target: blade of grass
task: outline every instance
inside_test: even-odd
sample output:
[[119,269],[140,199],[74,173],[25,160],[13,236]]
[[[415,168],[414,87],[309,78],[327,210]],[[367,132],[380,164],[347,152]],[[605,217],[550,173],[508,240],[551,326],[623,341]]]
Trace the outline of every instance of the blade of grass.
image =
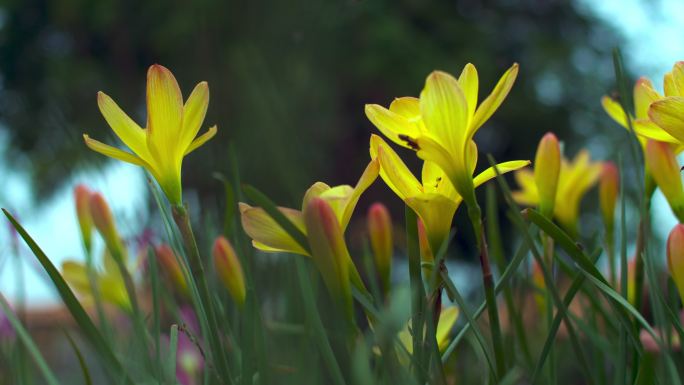
[[68,341],[76,356],[83,375],[85,385],[92,385],[92,381],[90,373],[82,354],[80,350],[71,336],[65,329],[63,331]]

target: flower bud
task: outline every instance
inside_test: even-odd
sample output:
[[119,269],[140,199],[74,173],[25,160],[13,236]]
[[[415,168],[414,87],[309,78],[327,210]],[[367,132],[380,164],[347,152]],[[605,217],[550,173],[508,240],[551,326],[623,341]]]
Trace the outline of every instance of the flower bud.
[[115,225],[111,211],[107,203],[102,194],[96,192],[91,194],[89,202],[89,207],[93,222],[98,231],[104,239],[107,247],[113,255],[120,255],[122,252],[121,242]]
[[557,137],[549,131],[541,140],[538,146],[534,166],[534,176],[538,191],[539,197],[539,207],[541,212],[545,217],[550,218],[553,214],[560,171],[561,162],[560,146]]
[[89,204],[91,192],[85,185],[79,184],[74,189],[74,198],[76,206],[77,217],[82,237],[86,250],[89,252],[91,248],[92,234],[93,220],[90,211]]
[[671,146],[667,143],[650,140],[647,142],[645,155],[648,168],[661,191],[666,198],[673,212],[680,222],[684,222],[684,190],[681,179],[680,169],[673,150]]
[[547,309],[546,294],[546,287],[544,275],[541,267],[536,260],[532,260],[532,267],[531,278],[536,290],[534,292],[534,299],[537,305],[537,308],[541,317],[545,317]]
[[600,206],[604,223],[609,236],[611,236],[614,226],[614,216],[619,190],[619,172],[614,163],[610,162],[604,163],[599,184],[599,192]]
[[375,262],[375,265],[381,281],[385,290],[389,290],[393,251],[392,228],[392,221],[388,210],[383,204],[378,202],[373,204],[369,209],[367,219],[367,223],[370,239],[371,246]]
[[183,271],[178,261],[178,257],[168,245],[162,244],[155,249],[155,253],[160,264],[163,270],[175,288],[184,295],[188,295],[189,294],[187,282],[183,273]]
[[331,296],[343,306],[347,316],[351,321],[352,313],[352,300],[349,274],[351,259],[338,221],[329,203],[320,198],[312,198],[304,208],[304,220],[306,227],[313,261],[321,274]]
[[212,252],[216,269],[220,280],[229,292],[233,299],[238,305],[242,306],[245,302],[246,292],[244,280],[244,275],[241,264],[232,246],[225,237],[220,236],[215,240]]
[[679,292],[682,301],[684,301],[684,225],[678,223],[672,230],[667,241],[667,258],[669,270],[675,284]]

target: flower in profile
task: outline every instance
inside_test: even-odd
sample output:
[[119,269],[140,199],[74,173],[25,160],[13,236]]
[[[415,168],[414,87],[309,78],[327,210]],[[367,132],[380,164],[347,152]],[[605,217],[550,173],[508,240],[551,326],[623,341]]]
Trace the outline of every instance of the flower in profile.
[[388,291],[390,284],[393,251],[392,222],[389,212],[386,206],[379,201],[370,206],[367,216],[367,224],[371,247],[377,271],[384,289]]
[[684,225],[680,223],[676,225],[671,231],[667,241],[667,261],[670,274],[679,292],[681,300],[684,301]]
[[[588,191],[597,183],[602,171],[602,162],[592,162],[589,153],[585,150],[581,150],[571,162],[563,157],[558,178],[558,183],[553,215],[566,230],[576,235],[581,200]],[[524,169],[515,172],[515,178],[521,189],[513,192],[513,197],[518,203],[530,206],[538,206],[540,201],[539,194],[533,171],[528,169]]]
[[246,291],[244,279],[244,275],[241,264],[234,249],[228,240],[224,236],[220,236],[215,240],[212,252],[214,259],[214,266],[216,267],[218,276],[220,280],[229,292],[234,301],[240,306],[244,304],[246,295]]
[[[389,188],[410,207],[412,208],[421,220],[424,227],[429,246],[434,254],[446,239],[448,235],[454,215],[463,199],[453,186],[443,170],[436,163],[429,161],[424,162],[422,170],[421,181],[416,178],[397,154],[382,138],[372,134],[370,142],[370,150],[371,158],[380,162],[380,175]],[[530,161],[511,161],[497,165],[499,172],[504,173],[527,166]],[[473,181],[475,188],[496,176],[494,168],[490,167],[475,177]]]
[[[121,273],[116,263],[109,252],[105,252],[103,258],[103,269],[100,271],[93,269],[89,278],[88,267],[83,263],[71,260],[67,260],[62,263],[61,274],[72,289],[76,291],[86,302],[91,303],[96,300],[100,300],[115,305],[123,310],[131,310],[131,305]],[[95,291],[91,285],[91,276],[93,282]]]
[[665,196],[673,212],[680,222],[684,222],[684,189],[681,178],[680,167],[678,163],[672,146],[666,143],[652,140],[648,140],[645,153],[646,163],[654,180]]
[[209,100],[209,90],[206,82],[201,82],[194,88],[184,105],[181,92],[176,79],[170,71],[161,65],[155,64],[149,68],[147,76],[147,128],[142,128],[129,117],[109,96],[102,92],[98,92],[98,105],[103,116],[114,132],[131,151],[131,153],[95,140],[84,134],[85,143],[92,150],[113,158],[144,167],[157,181],[171,203],[176,206],[182,203],[181,170],[183,158],[210,139],[216,134],[216,126],[211,127],[206,133],[197,136],[205,117]]
[[472,138],[478,130],[496,111],[508,94],[518,74],[518,65],[515,64],[506,71],[497,84],[491,94],[478,105],[479,80],[476,68],[471,64],[467,64],[458,79],[444,72],[434,71],[428,76],[420,98],[404,97],[395,99],[388,109],[375,104],[365,106],[365,112],[370,121],[390,140],[402,146],[415,150],[421,159],[434,163],[440,168],[469,206],[475,203],[473,174],[477,159],[477,148]]
[[[253,247],[266,252],[287,252],[311,257],[309,253],[262,208],[254,207],[240,201],[239,206],[243,228],[252,241]],[[354,188],[348,185],[341,185],[332,187],[322,182],[316,182],[305,193],[302,204],[302,210],[307,207],[308,203],[315,198],[320,198],[329,204],[343,234],[344,233],[359,199],[362,194],[377,178],[379,171],[379,163],[371,160]],[[309,230],[306,226],[302,211],[289,208],[279,207],[279,209],[304,235],[308,235]],[[357,270],[350,259],[351,266],[350,276],[352,283],[358,288],[363,288],[363,284]]]

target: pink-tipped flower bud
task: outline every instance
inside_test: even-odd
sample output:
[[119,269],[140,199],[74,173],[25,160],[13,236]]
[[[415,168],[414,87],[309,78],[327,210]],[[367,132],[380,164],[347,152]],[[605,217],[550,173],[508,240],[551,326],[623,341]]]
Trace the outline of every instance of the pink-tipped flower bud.
[[384,288],[388,290],[390,286],[390,280],[393,252],[392,221],[388,210],[383,204],[378,202],[373,204],[369,209],[367,217],[367,223],[371,246],[377,271]]
[[561,162],[560,144],[557,138],[553,133],[549,132],[540,141],[537,149],[534,166],[534,176],[539,196],[539,208],[542,214],[548,218],[552,218],[556,198]]
[[187,282],[183,273],[178,257],[170,246],[163,244],[155,248],[155,253],[162,269],[176,290],[180,293],[187,296],[189,294]]
[[91,248],[93,220],[90,211],[89,203],[92,192],[85,185],[79,184],[74,189],[74,199],[76,207],[77,217],[82,237],[86,250],[89,252]]
[[645,154],[647,167],[654,179],[666,198],[673,212],[680,222],[684,222],[684,190],[682,183],[680,172],[680,168],[671,145],[667,143],[650,140],[647,143]]
[[352,301],[351,288],[349,276],[351,260],[341,228],[333,210],[328,202],[320,198],[312,198],[304,208],[304,220],[306,227],[313,261],[320,273],[332,297],[342,305],[347,316],[351,321],[352,313]]
[[667,258],[669,270],[673,280],[679,292],[682,301],[684,301],[684,224],[677,224],[671,231],[667,241]]
[[109,206],[103,196],[98,192],[90,194],[89,207],[94,225],[105,241],[107,247],[113,255],[120,255],[124,252],[121,243],[114,221],[112,213]]
[[600,206],[604,224],[608,233],[608,236],[611,236],[614,226],[615,209],[619,192],[619,172],[615,164],[611,162],[604,163],[599,184],[599,194]]
[[215,240],[212,252],[214,259],[214,263],[220,280],[226,288],[233,299],[240,307],[244,304],[246,296],[246,291],[244,279],[244,275],[240,261],[236,254],[234,249],[230,243],[225,237],[220,236]]

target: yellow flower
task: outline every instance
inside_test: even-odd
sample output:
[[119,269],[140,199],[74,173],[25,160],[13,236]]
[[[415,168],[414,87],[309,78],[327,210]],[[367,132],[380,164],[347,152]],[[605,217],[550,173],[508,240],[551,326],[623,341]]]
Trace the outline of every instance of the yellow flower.
[[[100,300],[115,305],[124,310],[130,310],[131,306],[124,282],[117,265],[109,253],[105,252],[104,257],[104,267],[103,271],[93,271],[93,280],[97,290],[97,294]],[[88,275],[88,269],[86,265],[82,263],[74,261],[65,261],[62,265],[62,275],[67,282],[75,291],[81,295],[86,302],[93,302],[95,298]]]
[[648,140],[645,153],[647,167],[651,170],[653,178],[665,196],[673,212],[680,222],[684,222],[684,187],[682,183],[680,167],[677,161],[676,156],[671,146],[666,143],[652,140]]
[[[562,158],[558,181],[556,200],[554,207],[554,217],[568,230],[575,234],[579,213],[579,206],[582,198],[590,188],[597,183],[602,170],[602,162],[592,162],[589,153],[585,150],[581,150],[571,162]],[[539,194],[533,171],[529,169],[525,169],[515,172],[515,178],[522,190],[513,192],[513,197],[518,203],[531,206],[539,206]]]
[[[307,207],[310,201],[316,198],[326,201],[332,210],[337,220],[342,233],[344,233],[352,214],[361,195],[377,178],[379,170],[379,163],[371,160],[354,188],[348,185],[341,185],[332,187],[322,182],[316,182],[305,193],[302,204],[302,210]],[[260,250],[268,252],[288,252],[308,256],[312,256],[300,245],[272,218],[261,207],[253,207],[240,201],[239,206],[243,228],[252,241],[253,246]],[[309,232],[304,220],[302,211],[290,208],[278,207],[280,211],[301,231],[307,236]],[[359,274],[352,263],[350,269],[350,277],[353,284],[359,288],[363,287]]]
[[92,150],[113,158],[144,167],[157,181],[171,203],[176,206],[182,203],[181,168],[184,157],[213,137],[216,133],[216,126],[211,127],[206,133],[196,137],[204,120],[209,100],[209,90],[206,82],[198,83],[184,104],[181,92],[177,82],[172,73],[162,65],[151,65],[147,75],[147,127],[143,129],[137,124],[108,96],[102,92],[98,92],[98,106],[106,121],[121,140],[133,153],[125,151],[97,141],[84,134],[85,143]]
[[399,145],[415,150],[420,158],[435,164],[442,169],[455,188],[466,201],[475,204],[473,173],[477,159],[477,148],[472,139],[476,132],[491,116],[501,104],[509,92],[517,76],[519,66],[515,64],[505,72],[490,95],[478,107],[478,74],[473,64],[467,64],[458,79],[444,72],[434,71],[427,78],[425,86],[419,98],[404,97],[396,99],[388,109],[378,105],[366,105],[365,112],[370,121],[388,138]]
[[[447,348],[449,341],[449,335],[459,316],[459,311],[457,307],[452,306],[443,309],[440,314],[436,332],[436,338],[438,346],[440,352],[442,352]],[[401,362],[405,364],[410,362],[410,357],[405,356],[405,353],[412,354],[413,350],[412,337],[408,322],[405,327],[398,333],[398,338],[403,346],[403,349],[397,349]]]
[[[653,122],[649,117],[649,106],[656,101],[663,99],[663,96],[656,91],[649,79],[642,77],[636,83],[633,91],[633,95],[635,115],[629,114],[629,118],[640,142],[642,148],[645,148],[647,138],[651,138],[656,140],[675,143],[675,139],[667,132]],[[616,122],[628,130],[629,126],[627,119],[627,114],[622,108],[619,102],[607,96],[603,96],[601,100],[602,105],[607,114]]]
[[[463,198],[454,188],[446,176],[444,171],[433,162],[425,161],[422,169],[421,182],[416,178],[397,154],[382,138],[376,135],[371,135],[370,150],[371,158],[379,160],[380,164],[380,175],[390,189],[410,207],[415,211],[424,225],[429,245],[433,252],[437,251],[448,235],[453,217]],[[499,172],[504,173],[524,167],[529,165],[530,161],[512,161],[497,165]],[[475,177],[472,184],[476,187],[497,176],[494,169],[490,167]]]

